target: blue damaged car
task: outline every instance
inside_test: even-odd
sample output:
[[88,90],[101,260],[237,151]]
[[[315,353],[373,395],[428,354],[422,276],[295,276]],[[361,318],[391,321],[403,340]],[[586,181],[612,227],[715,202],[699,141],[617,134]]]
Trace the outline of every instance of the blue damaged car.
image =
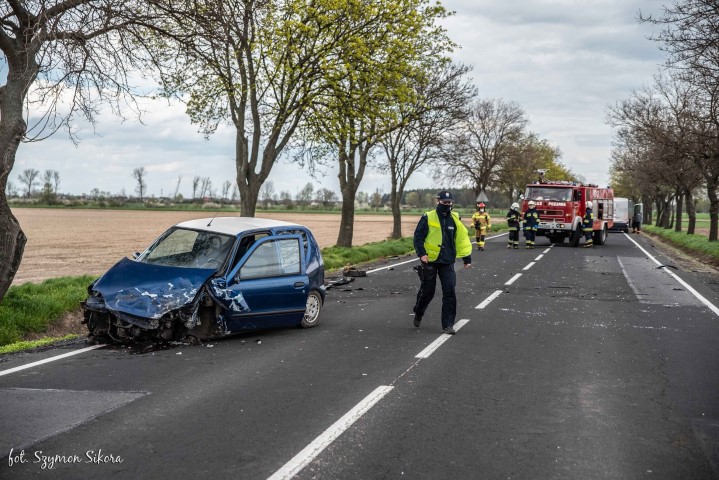
[[83,303],[84,319],[90,338],[103,342],[160,341],[215,338],[252,329],[295,326],[312,327],[317,325],[325,295],[323,259],[317,242],[307,227],[282,221],[245,217],[216,217],[183,222],[168,229],[143,252],[121,260],[88,287],[88,297]]

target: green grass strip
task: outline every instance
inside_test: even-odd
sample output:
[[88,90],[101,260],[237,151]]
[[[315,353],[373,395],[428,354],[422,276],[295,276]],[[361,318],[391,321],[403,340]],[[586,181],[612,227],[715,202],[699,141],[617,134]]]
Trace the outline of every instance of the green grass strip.
[[326,270],[332,270],[337,269],[349,264],[358,264],[392,256],[402,255],[413,252],[413,241],[411,237],[404,237],[404,238],[371,243],[351,248],[334,246],[323,249],[322,254]]
[[709,258],[714,265],[719,264],[719,242],[709,242],[705,235],[688,235],[684,232],[677,232],[672,229],[666,229],[649,225],[642,225],[642,230],[662,238],[666,240],[674,246],[689,253],[701,254],[701,255]]
[[95,277],[85,275],[79,276],[50,279],[38,284],[26,283],[22,285],[11,287],[0,305],[0,346],[21,341],[27,333],[44,333],[49,325],[58,320],[67,312],[77,309],[80,301],[84,300],[87,295],[87,287]]

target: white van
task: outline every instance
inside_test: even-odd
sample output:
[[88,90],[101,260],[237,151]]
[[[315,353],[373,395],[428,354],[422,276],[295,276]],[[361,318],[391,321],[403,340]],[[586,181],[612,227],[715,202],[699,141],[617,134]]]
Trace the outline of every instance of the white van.
[[623,231],[624,233],[628,233],[631,226],[634,205],[633,201],[627,198],[615,197],[614,200],[614,223],[611,230],[618,231]]

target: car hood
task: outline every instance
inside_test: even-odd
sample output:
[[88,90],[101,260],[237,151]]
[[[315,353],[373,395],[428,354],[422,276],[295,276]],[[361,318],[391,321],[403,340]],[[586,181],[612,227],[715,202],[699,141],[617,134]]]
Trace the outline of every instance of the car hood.
[[215,271],[214,269],[182,268],[147,264],[125,258],[110,268],[91,288],[102,295],[107,309],[145,318],[158,319],[168,312],[193,302],[199,290]]

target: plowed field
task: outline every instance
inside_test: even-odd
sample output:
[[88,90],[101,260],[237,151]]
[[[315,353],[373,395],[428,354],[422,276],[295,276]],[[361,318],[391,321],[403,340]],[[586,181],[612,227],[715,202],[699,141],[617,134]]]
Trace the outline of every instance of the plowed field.
[[[23,259],[13,284],[37,282],[54,277],[85,274],[100,275],[121,258],[143,250],[157,237],[170,226],[183,221],[212,216],[212,212],[102,210],[76,210],[17,208],[12,210],[28,238]],[[335,214],[263,214],[257,216],[303,224],[310,227],[322,248],[335,245],[339,230],[340,216]],[[353,244],[358,245],[386,239],[392,232],[392,215],[355,215]],[[402,235],[411,235],[418,220],[419,216],[410,215],[403,217]]]

